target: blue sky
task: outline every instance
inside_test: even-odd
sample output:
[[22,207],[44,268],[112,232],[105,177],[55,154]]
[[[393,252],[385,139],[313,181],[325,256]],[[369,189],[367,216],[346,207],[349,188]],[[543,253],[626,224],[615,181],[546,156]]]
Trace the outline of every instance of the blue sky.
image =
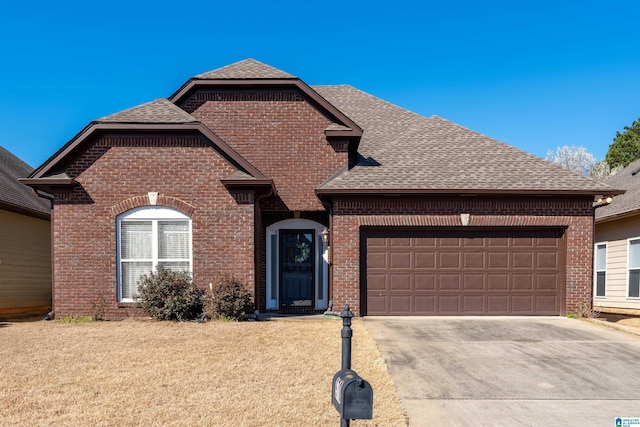
[[297,76],[309,84],[349,84],[405,108],[427,116],[435,114],[539,156],[562,145],[582,145],[602,159],[616,132],[640,117],[639,2],[634,0],[440,1],[266,1],[245,2],[134,0],[97,1],[0,1],[0,145],[36,168],[92,120],[161,97],[168,97],[191,76],[251,57]]

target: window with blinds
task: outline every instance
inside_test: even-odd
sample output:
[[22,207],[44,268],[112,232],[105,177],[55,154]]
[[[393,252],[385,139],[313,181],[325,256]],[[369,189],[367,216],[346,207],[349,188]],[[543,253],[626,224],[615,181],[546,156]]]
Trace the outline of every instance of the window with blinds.
[[606,297],[606,274],[607,252],[607,247],[606,243],[596,243],[595,258],[595,297]]
[[640,239],[633,239],[629,241],[628,276],[628,298],[640,298]]
[[119,249],[118,253],[119,275],[119,301],[135,301],[138,283],[142,275],[148,274],[160,265],[169,269],[183,271],[191,271],[192,260],[191,251],[191,220],[184,215],[171,209],[155,207],[135,210],[120,217],[118,221],[118,239]]

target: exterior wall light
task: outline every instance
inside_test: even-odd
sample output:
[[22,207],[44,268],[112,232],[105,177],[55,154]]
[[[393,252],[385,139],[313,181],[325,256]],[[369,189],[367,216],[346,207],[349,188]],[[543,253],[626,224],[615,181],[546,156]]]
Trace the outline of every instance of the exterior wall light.
[[323,244],[327,244],[329,240],[329,231],[327,227],[324,227],[324,228],[320,234],[322,239]]

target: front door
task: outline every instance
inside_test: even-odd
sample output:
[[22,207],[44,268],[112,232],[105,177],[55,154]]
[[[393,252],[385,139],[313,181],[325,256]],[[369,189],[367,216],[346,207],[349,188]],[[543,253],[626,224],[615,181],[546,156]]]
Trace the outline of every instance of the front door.
[[280,307],[314,307],[314,273],[315,253],[314,230],[280,230]]

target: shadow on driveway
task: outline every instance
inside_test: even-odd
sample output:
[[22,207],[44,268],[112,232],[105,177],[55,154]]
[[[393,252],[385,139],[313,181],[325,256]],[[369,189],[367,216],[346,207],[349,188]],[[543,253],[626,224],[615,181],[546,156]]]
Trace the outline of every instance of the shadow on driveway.
[[385,360],[413,426],[615,426],[615,417],[640,417],[640,337],[582,321],[557,317],[365,317],[364,324],[375,340]]

